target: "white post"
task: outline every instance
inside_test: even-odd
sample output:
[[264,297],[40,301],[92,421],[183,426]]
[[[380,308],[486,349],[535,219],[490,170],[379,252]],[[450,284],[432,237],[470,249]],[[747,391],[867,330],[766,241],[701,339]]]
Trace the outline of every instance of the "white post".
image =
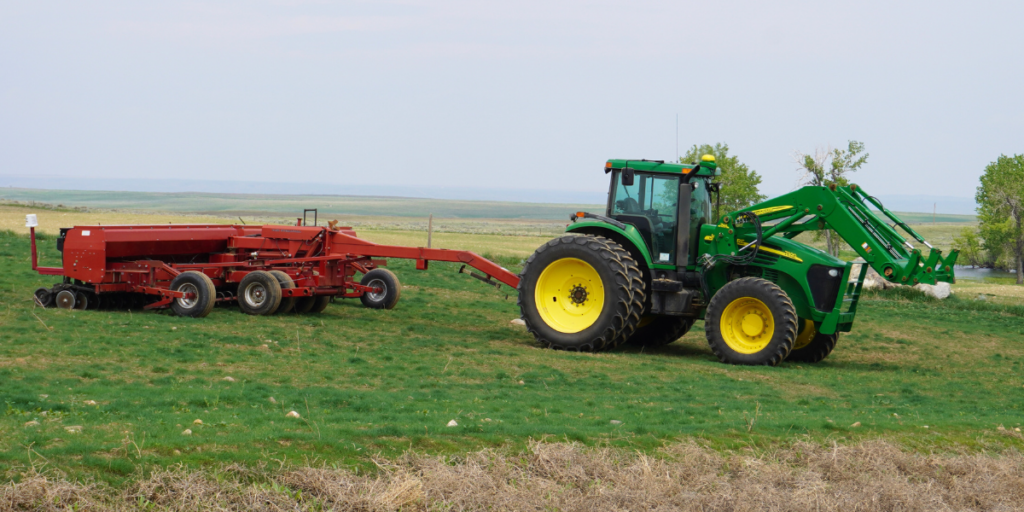
[[430,214],[428,220],[428,233],[427,248],[431,248],[432,244],[432,214]]

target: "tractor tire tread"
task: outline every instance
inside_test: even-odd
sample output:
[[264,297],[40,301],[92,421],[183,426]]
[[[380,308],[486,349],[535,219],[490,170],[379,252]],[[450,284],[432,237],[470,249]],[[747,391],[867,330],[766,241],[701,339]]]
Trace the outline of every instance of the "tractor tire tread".
[[642,318],[645,306],[645,301],[647,293],[644,284],[643,275],[636,262],[625,248],[612,240],[608,240],[612,248],[626,268],[628,277],[632,280],[630,287],[632,292],[630,307],[630,311],[627,316],[625,324],[623,328],[606,349],[614,349],[626,342],[634,335]]
[[[572,351],[589,352],[597,352],[613,347],[618,336],[625,330],[632,331],[639,320],[632,317],[639,317],[639,312],[642,308],[643,281],[635,278],[640,275],[636,264],[618,244],[607,238],[594,235],[568,234],[553,239],[540,246],[527,260],[520,275],[517,303],[528,331],[543,348]],[[607,290],[614,287],[617,299],[613,306],[613,317],[596,337],[579,343],[562,342],[546,337],[533,323],[527,313],[533,299],[527,291],[527,283],[537,265],[536,260],[540,254],[557,247],[571,244],[585,246],[602,260],[614,277],[614,281],[605,285]],[[640,310],[633,298],[637,293],[640,298]]]
[[[786,293],[775,283],[761,278],[745,277],[731,281],[713,295],[708,305],[705,324],[706,336],[711,349],[721,362],[731,364],[776,366],[786,359],[790,352],[797,335],[798,319],[794,305]],[[722,292],[730,288],[742,288],[747,287],[757,290],[774,302],[782,309],[782,317],[774,320],[776,329],[781,329],[783,343],[777,343],[770,353],[761,354],[756,362],[737,361],[727,350],[727,346],[722,338],[719,314],[731,300],[728,300]]]
[[837,345],[839,333],[828,335],[818,333],[808,345],[799,349],[792,350],[785,360],[792,362],[817,363],[827,358]]

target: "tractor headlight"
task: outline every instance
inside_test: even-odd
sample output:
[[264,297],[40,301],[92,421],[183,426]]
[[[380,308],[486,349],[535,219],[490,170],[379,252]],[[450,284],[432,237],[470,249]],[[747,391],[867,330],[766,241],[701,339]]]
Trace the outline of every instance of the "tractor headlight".
[[834,269],[829,270],[828,274],[832,277],[837,277],[839,276],[839,272],[838,270],[833,268]]

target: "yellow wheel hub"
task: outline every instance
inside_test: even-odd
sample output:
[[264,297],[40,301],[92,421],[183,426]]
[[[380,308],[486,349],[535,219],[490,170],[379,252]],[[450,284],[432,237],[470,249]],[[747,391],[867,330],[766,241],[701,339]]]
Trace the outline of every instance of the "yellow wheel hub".
[[813,340],[817,333],[814,322],[810,320],[804,320],[803,328],[796,339],[793,348],[795,350],[803,348],[810,344]]
[[535,289],[535,302],[542,320],[550,327],[561,333],[577,333],[593,325],[601,315],[605,299],[603,283],[596,269],[584,261],[574,258],[564,258],[553,262],[545,268],[539,277]]
[[774,333],[774,320],[770,310],[762,301],[749,297],[743,297],[733,301],[725,307],[721,317],[721,331],[723,339],[729,347],[737,352],[745,354],[753,354],[761,351],[769,344]]

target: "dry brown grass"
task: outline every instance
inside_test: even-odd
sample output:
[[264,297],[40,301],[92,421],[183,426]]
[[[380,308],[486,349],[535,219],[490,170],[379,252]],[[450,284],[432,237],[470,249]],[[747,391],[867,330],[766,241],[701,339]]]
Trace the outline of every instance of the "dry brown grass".
[[178,223],[187,224],[215,224],[236,223],[237,219],[210,216],[152,213],[137,213],[94,211],[55,210],[31,209],[16,205],[4,204],[0,206],[0,230],[9,230],[26,235],[29,229],[25,227],[25,214],[36,213],[39,224],[37,231],[55,235],[59,233],[60,228],[76,226],[105,225],[160,224]]
[[981,295],[985,296],[985,300],[993,302],[991,303],[1009,305],[1019,305],[1024,303],[1024,286],[1020,286],[1009,284],[998,284],[960,280],[952,288],[954,293],[958,294],[961,299],[969,300],[974,299]]
[[340,510],[363,511],[423,510],[767,510],[778,511],[833,510],[910,511],[973,510],[997,511],[1024,510],[1024,455],[1016,451],[1000,454],[923,455],[905,452],[886,442],[876,441],[856,445],[824,447],[805,444],[763,453],[721,453],[690,442],[666,446],[656,458],[613,449],[585,448],[575,444],[535,443],[527,453],[511,454],[487,450],[452,459],[410,454],[397,461],[378,462],[380,472],[369,477],[346,470],[309,467],[274,471],[233,466],[214,472],[179,468],[160,470],[121,489],[74,483],[33,473],[0,489],[0,510]]

